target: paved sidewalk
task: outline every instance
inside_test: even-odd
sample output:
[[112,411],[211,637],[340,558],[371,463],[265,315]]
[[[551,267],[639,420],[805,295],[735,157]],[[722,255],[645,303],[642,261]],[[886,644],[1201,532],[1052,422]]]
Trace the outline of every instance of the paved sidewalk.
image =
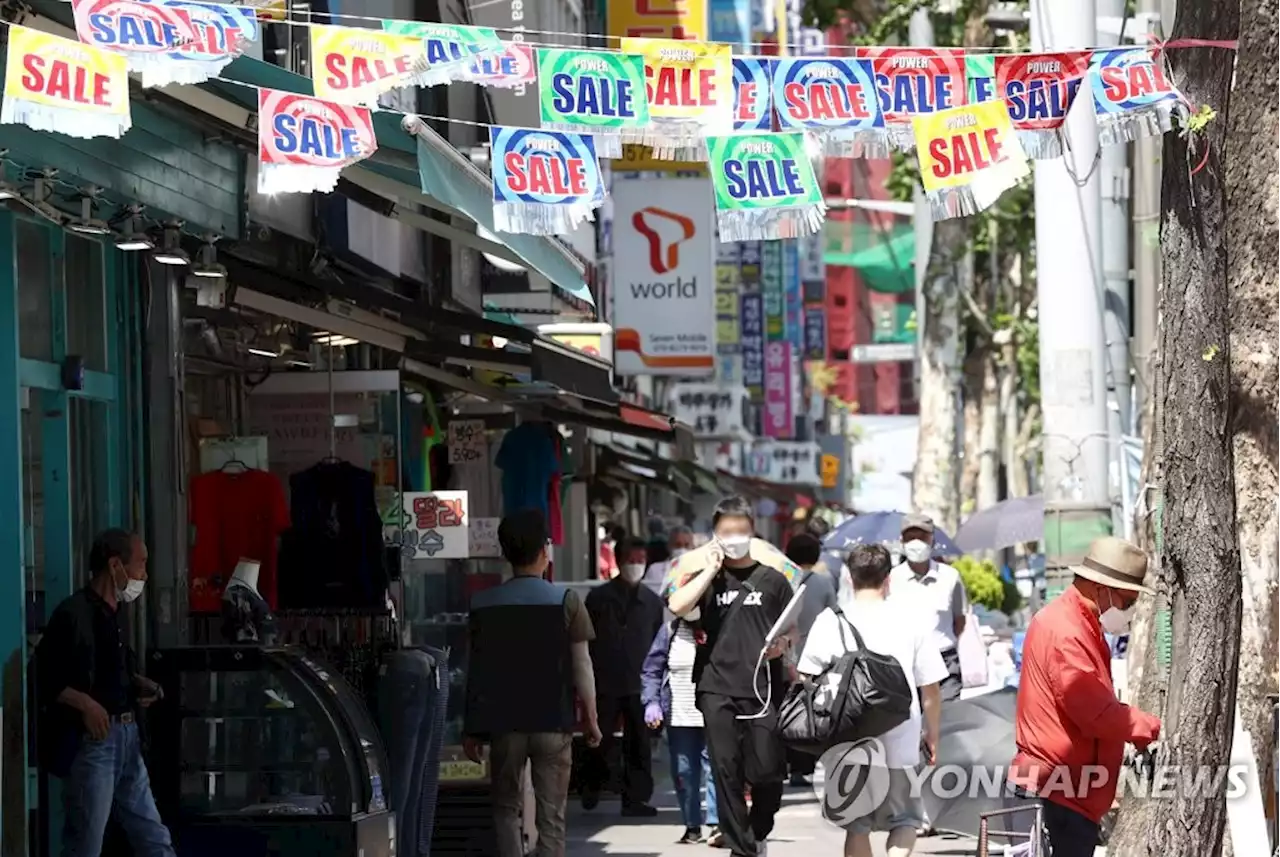
[[[659,791],[655,794],[654,805],[660,808],[660,814],[654,819],[620,818],[618,799],[605,800],[592,812],[585,812],[572,796],[569,806],[567,857],[603,857],[607,855],[627,855],[633,857],[728,857],[728,851],[701,846],[676,845],[675,841],[682,831],[680,816],[665,777],[660,777]],[[775,830],[769,841],[769,857],[841,857],[844,834],[821,819],[817,801],[810,789],[787,788]],[[915,854],[972,857],[976,854],[976,839],[935,836],[919,839]],[[872,840],[877,854],[884,855],[884,834]]]

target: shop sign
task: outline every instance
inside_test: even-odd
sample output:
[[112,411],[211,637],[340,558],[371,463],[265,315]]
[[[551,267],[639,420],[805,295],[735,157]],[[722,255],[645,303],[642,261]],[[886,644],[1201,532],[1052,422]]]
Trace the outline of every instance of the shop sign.
[[744,291],[749,292],[759,291],[761,285],[761,271],[763,247],[764,242],[739,242],[741,280]]
[[714,208],[709,179],[689,178],[640,179],[615,176],[613,189],[614,215],[613,313],[615,364],[617,374],[696,377],[714,375],[716,318],[714,257]]
[[781,242],[777,241],[763,242],[761,266],[761,288],[764,302],[765,334],[768,341],[780,341],[785,339],[786,309],[785,303],[784,262]]
[[798,239],[800,243],[800,259],[801,265],[800,278],[803,283],[816,283],[825,281],[824,241],[821,232]]
[[823,483],[820,471],[822,454],[818,444],[811,441],[771,441],[757,444],[748,453],[748,476],[775,483],[819,487]]
[[728,355],[741,353],[739,312],[740,270],[735,264],[717,264],[716,269],[716,291],[715,298],[717,331],[716,340],[717,354]]
[[771,438],[782,439],[791,437],[794,429],[792,379],[791,342],[771,342],[765,345],[764,390],[765,411],[764,416],[764,435]]
[[488,444],[483,420],[454,420],[448,423],[447,437],[448,461],[451,465],[478,463],[488,461]]
[[668,395],[667,410],[677,421],[693,427],[695,436],[699,438],[726,437],[738,437],[749,433],[746,428],[746,413],[749,397],[746,389],[740,386],[726,387],[711,383],[678,383],[673,385]]
[[801,279],[801,259],[798,239],[783,241],[783,275],[785,311],[786,338],[792,347],[792,353],[797,355],[801,353],[804,343],[803,299]]
[[804,320],[804,358],[809,361],[820,361],[826,359],[826,315],[822,306],[806,306]]
[[741,332],[740,343],[743,359],[743,382],[754,401],[762,401],[764,388],[764,320],[762,295],[758,293],[740,295],[740,314]]
[[717,233],[716,258],[716,265],[730,265],[736,268],[740,266],[742,257],[741,244],[737,242],[720,242]]
[[619,37],[661,38],[706,41],[709,35],[707,0],[670,0],[670,2],[654,3],[647,0],[608,0],[607,11],[609,35]]
[[464,559],[468,557],[470,545],[469,535],[468,491],[437,491],[433,492],[410,492],[403,495],[403,514],[400,541],[403,556],[408,559]]
[[498,538],[498,529],[501,519],[494,517],[476,517],[470,519],[468,528],[469,548],[469,558],[494,558],[502,556]]
[[821,484],[824,489],[833,489],[838,487],[838,483],[840,468],[840,460],[838,456],[831,454],[824,453],[821,457],[820,473],[821,477]]
[[744,448],[742,444],[732,443],[720,444],[715,456],[715,466],[718,471],[723,471],[734,476],[741,476],[746,475],[743,459]]

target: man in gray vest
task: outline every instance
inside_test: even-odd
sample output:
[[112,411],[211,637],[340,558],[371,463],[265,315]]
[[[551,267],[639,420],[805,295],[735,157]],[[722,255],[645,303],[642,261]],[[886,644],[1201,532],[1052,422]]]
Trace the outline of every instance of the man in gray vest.
[[549,563],[549,534],[542,511],[529,508],[503,518],[497,531],[503,556],[513,569],[513,577],[499,586],[475,594],[471,603],[464,750],[471,761],[480,762],[483,744],[489,744],[491,794],[499,857],[522,857],[525,853],[521,819],[525,765],[529,762],[537,811],[537,857],[562,857],[565,853],[565,814],[572,759],[572,737],[576,724],[574,690],[581,701],[587,745],[597,747],[602,737],[597,717],[594,677],[588,647],[595,634],[581,598],[572,590],[564,592],[542,578]]

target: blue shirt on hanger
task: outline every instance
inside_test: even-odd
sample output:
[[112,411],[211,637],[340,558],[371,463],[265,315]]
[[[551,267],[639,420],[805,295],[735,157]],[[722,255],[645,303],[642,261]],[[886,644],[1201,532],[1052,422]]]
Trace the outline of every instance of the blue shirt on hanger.
[[554,442],[549,433],[552,429],[547,424],[524,423],[506,433],[494,462],[502,471],[503,514],[508,515],[522,509],[533,508],[541,510],[549,521],[548,498],[551,478],[561,471]]

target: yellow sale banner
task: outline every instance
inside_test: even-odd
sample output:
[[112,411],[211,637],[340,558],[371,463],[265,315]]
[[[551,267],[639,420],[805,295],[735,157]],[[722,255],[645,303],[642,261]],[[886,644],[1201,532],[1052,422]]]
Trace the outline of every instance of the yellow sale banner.
[[998,99],[915,116],[912,120],[922,184],[930,200],[935,220],[974,214],[993,204],[1000,194],[1030,174],[1027,160],[1010,118],[1005,100]]
[[12,25],[9,32],[6,72],[0,123],[25,125],[37,131],[55,131],[74,137],[86,139],[101,136],[119,138],[131,127],[128,72],[128,61],[125,56],[45,32]]
[[609,0],[608,9],[609,34],[618,37],[666,38],[684,40],[706,40],[709,36],[707,0]]

